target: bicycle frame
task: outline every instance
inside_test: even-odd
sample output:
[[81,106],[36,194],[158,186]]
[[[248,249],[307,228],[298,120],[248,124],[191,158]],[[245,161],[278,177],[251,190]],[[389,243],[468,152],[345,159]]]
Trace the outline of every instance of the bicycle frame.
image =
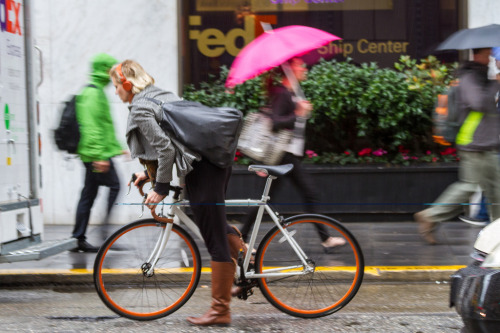
[[[233,199],[225,201],[225,205],[250,206],[260,206],[251,235],[249,243],[249,249],[254,248],[264,211],[269,215],[284,237],[283,241],[287,241],[302,263],[302,265],[298,265],[276,268],[270,268],[265,270],[261,273],[257,273],[253,270],[249,271],[248,269],[252,255],[251,251],[247,251],[246,255],[243,262],[243,270],[245,278],[260,278],[271,277],[301,275],[311,273],[315,270],[308,262],[308,257],[294,239],[293,234],[284,229],[281,223],[280,216],[277,212],[274,212],[268,204],[270,197],[268,196],[272,181],[277,178],[274,176],[268,176],[261,200],[247,199]],[[172,219],[174,223],[180,225],[181,222],[201,240],[203,239],[197,226],[181,208],[189,205],[189,201],[182,199],[172,199],[170,203],[166,203],[169,207],[166,217]],[[148,261],[151,265],[146,272],[152,275],[156,263],[160,255],[166,247],[172,228],[172,223],[168,223],[162,232],[150,256]],[[290,272],[282,272],[289,270],[295,270],[299,268],[304,268],[300,271]],[[242,273],[238,271],[238,277]]]

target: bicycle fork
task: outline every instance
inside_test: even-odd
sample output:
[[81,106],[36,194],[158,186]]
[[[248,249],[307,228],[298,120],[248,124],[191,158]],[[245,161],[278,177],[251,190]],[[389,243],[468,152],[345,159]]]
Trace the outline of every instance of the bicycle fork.
[[146,277],[150,277],[154,275],[154,270],[155,266],[158,261],[161,254],[164,250],[169,239],[173,225],[172,223],[167,223],[164,228],[163,228],[151,254],[147,261],[142,266],[143,273]]

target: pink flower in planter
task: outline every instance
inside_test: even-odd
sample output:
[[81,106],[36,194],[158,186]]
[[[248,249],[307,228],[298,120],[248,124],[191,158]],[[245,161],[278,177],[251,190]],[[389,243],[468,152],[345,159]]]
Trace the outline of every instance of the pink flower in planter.
[[242,157],[243,156],[241,152],[238,150],[237,150],[235,154],[234,161],[234,162],[238,161],[239,157]]
[[431,151],[429,150],[427,151],[426,152],[427,155],[431,155]]
[[399,152],[403,154],[408,154],[409,152],[409,150],[404,148],[404,146],[400,145],[398,148]]
[[449,155],[453,155],[453,157],[456,152],[456,149],[451,147],[449,147],[447,148],[439,154],[441,154],[442,156]]
[[386,151],[381,148],[378,149],[372,152],[373,155],[378,156],[382,156],[388,153],[386,152],[388,151]]
[[433,157],[432,160],[432,162],[436,162],[437,161],[437,157]]
[[412,156],[411,159],[416,160],[418,160],[418,157],[414,156]]
[[306,150],[305,152],[309,159],[310,158],[316,157],[318,156],[314,151],[310,150]]
[[370,148],[365,148],[361,150],[358,154],[360,156],[364,156],[369,155],[372,151],[372,149]]
[[351,153],[348,151],[344,151],[345,156],[346,155],[350,155]]

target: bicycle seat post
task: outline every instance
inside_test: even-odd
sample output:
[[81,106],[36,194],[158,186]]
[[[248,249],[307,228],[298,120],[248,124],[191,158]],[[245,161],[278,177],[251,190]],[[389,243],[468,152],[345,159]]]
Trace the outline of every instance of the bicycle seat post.
[[261,201],[265,203],[269,201],[270,200],[269,193],[271,186],[273,180],[277,178],[276,176],[269,175],[267,178],[263,193],[261,200]]

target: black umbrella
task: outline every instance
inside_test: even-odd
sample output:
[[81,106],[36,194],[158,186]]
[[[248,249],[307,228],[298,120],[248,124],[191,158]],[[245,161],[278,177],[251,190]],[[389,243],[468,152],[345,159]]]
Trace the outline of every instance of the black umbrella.
[[496,24],[489,25],[470,29],[463,29],[454,33],[438,46],[437,50],[453,50],[474,49],[481,48],[500,47],[500,25]]

